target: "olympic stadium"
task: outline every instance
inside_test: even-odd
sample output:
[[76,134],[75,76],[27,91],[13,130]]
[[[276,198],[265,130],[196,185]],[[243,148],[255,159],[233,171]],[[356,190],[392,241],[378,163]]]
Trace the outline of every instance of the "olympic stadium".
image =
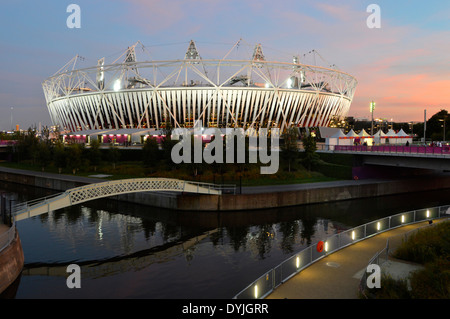
[[282,131],[290,126],[301,127],[327,127],[332,119],[343,119],[348,113],[358,81],[352,76],[335,68],[302,63],[299,56],[292,55],[290,61],[285,62],[266,59],[262,44],[255,44],[247,56],[237,59],[231,54],[242,46],[242,39],[227,49],[219,59],[202,58],[197,44],[191,40],[180,54],[180,59],[138,59],[136,54],[145,48],[140,42],[129,47],[114,61],[108,62],[102,57],[93,66],[80,68],[76,67],[80,56],[74,58],[51,77],[45,80],[42,85],[52,124],[79,136],[96,135],[119,135],[128,132],[128,141],[133,132],[159,132],[168,128],[190,128],[200,121],[204,127],[256,129],[277,127]]

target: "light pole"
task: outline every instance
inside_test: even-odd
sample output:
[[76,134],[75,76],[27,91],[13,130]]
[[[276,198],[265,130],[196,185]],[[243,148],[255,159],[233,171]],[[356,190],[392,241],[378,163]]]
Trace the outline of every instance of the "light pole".
[[13,107],[11,107],[11,133],[13,130]]
[[371,123],[371,135],[373,136],[374,119],[373,115],[375,107],[375,102],[372,101],[370,104],[370,110],[372,118]]
[[424,134],[423,141],[425,145],[426,143],[426,126],[427,122],[426,117],[426,108],[424,111]]
[[440,119],[438,120],[443,122],[443,141],[445,144],[446,134],[445,125],[447,115],[446,117],[445,115],[443,119]]

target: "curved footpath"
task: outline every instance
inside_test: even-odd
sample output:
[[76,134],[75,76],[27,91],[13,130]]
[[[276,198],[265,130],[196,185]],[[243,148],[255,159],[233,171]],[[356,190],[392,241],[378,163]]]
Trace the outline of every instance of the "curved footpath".
[[[358,299],[359,286],[360,280],[369,262],[377,253],[385,248],[389,237],[389,245],[391,253],[400,244],[403,236],[399,236],[417,228],[427,226],[429,222],[421,222],[414,224],[408,225],[397,228],[366,239],[342,249],[329,255],[314,263],[294,276],[274,290],[271,294],[266,297],[268,299]],[[388,273],[394,278],[406,278],[410,272],[423,267],[420,265],[402,261],[389,257],[389,259],[381,268],[383,274]],[[439,222],[446,219],[434,220],[434,223]]]

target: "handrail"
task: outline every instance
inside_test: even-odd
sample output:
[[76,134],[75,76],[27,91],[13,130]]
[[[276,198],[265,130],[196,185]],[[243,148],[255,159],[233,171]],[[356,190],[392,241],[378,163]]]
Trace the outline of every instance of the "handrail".
[[[31,209],[35,209],[44,205],[48,205],[57,200],[67,198],[69,199],[71,205],[84,202],[89,200],[129,193],[132,192],[146,192],[151,190],[158,191],[176,191],[181,192],[188,191],[187,186],[197,186],[197,192],[207,194],[218,194],[229,193],[236,194],[236,185],[228,184],[223,185],[192,181],[186,181],[170,178],[137,178],[133,179],[115,180],[89,184],[67,190],[64,192],[33,200],[17,204],[12,207],[12,215],[17,216],[28,212],[29,218]],[[159,183],[163,183],[163,188],[157,188]],[[156,187],[152,185],[155,183]]]
[[11,226],[8,231],[0,235],[0,252],[1,252],[11,244],[11,243],[15,238],[16,234],[16,230],[15,221],[14,217],[12,217],[13,221]]
[[450,216],[450,205],[408,211],[378,219],[333,235],[323,240],[325,248],[320,252],[315,249],[317,243],[313,244],[298,252],[265,273],[263,274],[234,296],[233,299],[262,299],[272,292],[280,285],[307,267],[328,255],[348,246],[386,231],[410,224],[440,218],[445,215]]
[[322,147],[330,151],[339,152],[353,152],[369,154],[396,154],[415,155],[426,156],[431,157],[440,155],[446,157],[450,154],[450,147],[446,145],[442,146],[435,146],[413,145],[408,146],[402,145],[375,145],[371,146],[359,145],[325,145]]
[[[386,260],[387,260],[389,253],[389,237],[386,242],[386,246],[382,250],[378,252],[369,260],[368,265],[377,264],[375,265],[380,265],[379,258],[384,252],[386,255]],[[362,295],[367,299],[368,299],[368,297],[365,293],[365,289],[364,288],[367,281],[367,272],[363,272],[363,274],[360,280],[359,286],[359,290]]]
[[60,193],[59,193],[40,198],[35,199],[24,202],[19,203],[15,204],[12,205],[12,216],[16,216],[14,215],[19,211],[42,202],[42,203],[59,196],[65,193],[66,192],[62,192]]

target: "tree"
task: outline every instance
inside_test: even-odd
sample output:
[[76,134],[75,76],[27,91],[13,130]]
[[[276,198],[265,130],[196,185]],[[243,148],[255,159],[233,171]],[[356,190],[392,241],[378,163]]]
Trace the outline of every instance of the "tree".
[[160,152],[158,143],[156,139],[156,138],[149,136],[146,140],[143,146],[143,161],[144,167],[149,168],[147,169],[153,170],[157,165],[159,161],[160,157]]
[[[444,137],[443,124],[444,119],[445,121],[445,140],[447,140],[448,134],[448,130],[450,130],[450,117],[447,110],[442,109],[427,120],[426,127],[426,136],[429,140],[430,137],[433,140],[440,140]],[[417,123],[413,125],[414,134],[417,134],[419,138],[423,138],[424,130],[424,122],[420,123]]]
[[117,162],[118,162],[120,157],[120,153],[118,148],[112,144],[111,145],[109,149],[109,152],[108,157],[111,162],[113,165],[113,169],[117,168],[116,167]]
[[302,140],[303,147],[305,151],[304,154],[303,162],[308,170],[311,170],[318,161],[319,157],[317,153],[316,152],[317,148],[315,139],[312,135],[308,134],[309,135],[303,135]]
[[67,165],[70,170],[72,170],[73,174],[76,174],[77,170],[79,170],[81,166],[82,158],[82,146],[79,144],[71,144],[67,150]]
[[37,164],[41,167],[42,171],[45,171],[45,168],[50,164],[51,160],[51,152],[50,147],[46,141],[41,141],[36,146],[36,160]]
[[283,138],[284,142],[281,146],[281,151],[282,149],[281,155],[284,160],[288,163],[288,171],[291,172],[291,162],[295,160],[297,158],[299,149],[297,141],[298,141],[299,133],[298,129],[295,127],[290,127],[286,129],[286,130],[283,134]]
[[176,140],[172,140],[170,131],[168,130],[165,135],[162,139],[161,142],[162,150],[162,154],[165,164],[169,167],[173,167],[173,163],[171,155],[171,152],[174,145],[178,143],[178,141]]
[[54,164],[58,169],[59,173],[61,173],[63,168],[67,167],[66,166],[66,155],[65,148],[63,143],[59,141],[58,140],[53,150],[53,154]]
[[98,166],[100,165],[101,159],[100,143],[99,142],[97,139],[95,139],[91,141],[90,145],[89,154],[89,158],[91,165],[95,166],[94,167],[94,171],[96,171]]
[[39,144],[39,140],[36,135],[36,131],[30,127],[27,132],[23,133],[19,133],[18,138],[17,136],[18,141],[17,145],[18,157],[18,161],[27,160],[31,159],[35,162],[36,156],[37,145]]

